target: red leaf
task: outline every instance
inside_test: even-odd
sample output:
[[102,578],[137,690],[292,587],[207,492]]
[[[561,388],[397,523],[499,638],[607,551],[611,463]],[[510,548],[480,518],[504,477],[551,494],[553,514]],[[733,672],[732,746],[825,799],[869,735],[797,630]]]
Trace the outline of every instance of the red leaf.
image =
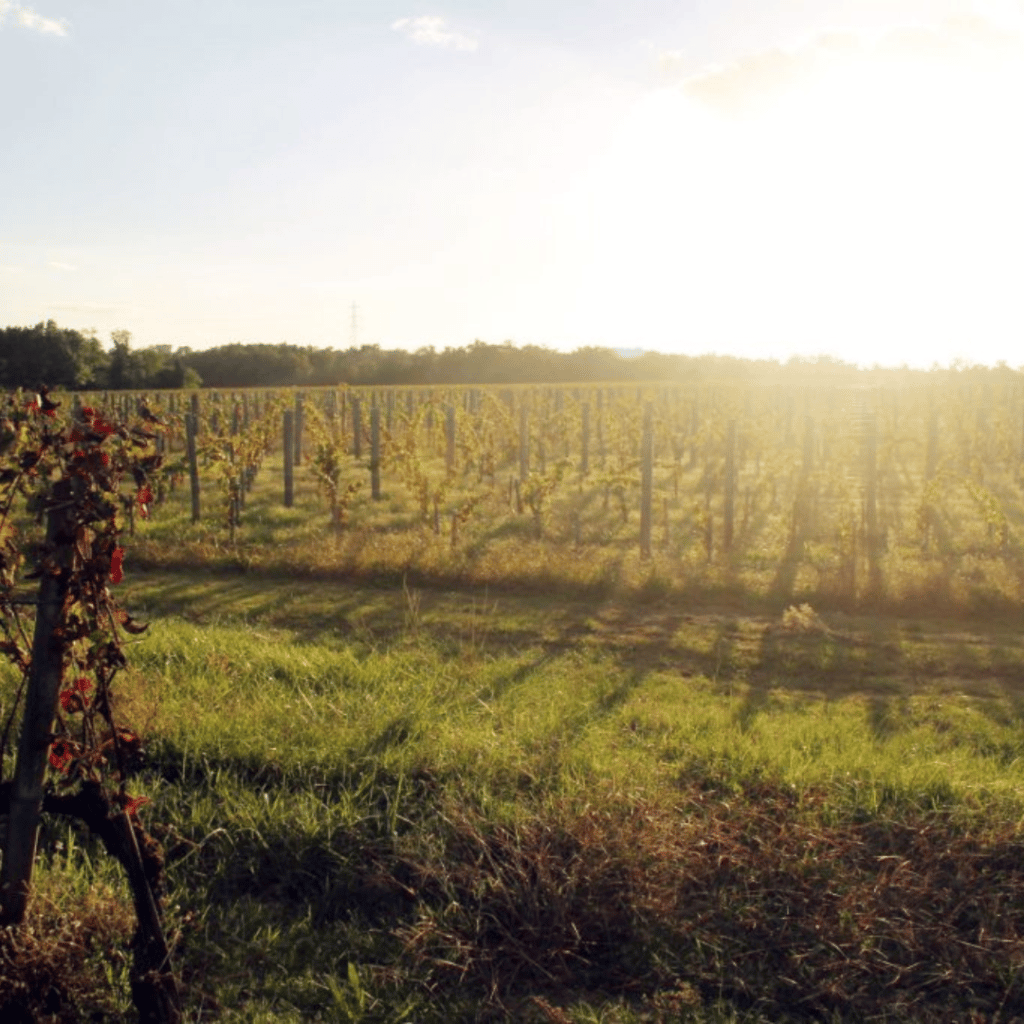
[[111,560],[110,580],[115,584],[119,584],[123,579],[122,563],[124,555],[124,549],[120,548],[115,548]]
[[138,808],[147,803],[153,802],[149,798],[145,797],[132,798],[126,794],[124,796],[117,794],[114,799],[122,805],[127,813],[131,816],[137,815]]
[[139,491],[136,499],[142,518],[148,518],[149,512],[149,505],[153,499],[153,495],[149,486],[144,484]]
[[59,771],[63,771],[73,758],[71,753],[65,740],[59,740],[54,743],[49,759],[52,766]]

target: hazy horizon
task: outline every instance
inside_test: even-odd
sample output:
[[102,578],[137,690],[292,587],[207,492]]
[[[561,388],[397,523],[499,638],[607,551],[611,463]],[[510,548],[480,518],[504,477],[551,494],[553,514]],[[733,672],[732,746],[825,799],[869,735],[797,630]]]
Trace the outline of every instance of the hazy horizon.
[[1024,0],[803,0],[560,4],[329,2],[153,5],[40,0],[35,6],[0,0],[0,79],[10,97],[0,172],[0,326],[53,320],[68,328],[131,331],[135,347],[163,344],[201,349],[230,342],[414,349],[512,341],[568,351],[584,346],[773,359],[826,354],[861,366],[1019,363],[1024,315],[1017,293],[1024,275],[1024,153],[1017,109],[1024,90]]

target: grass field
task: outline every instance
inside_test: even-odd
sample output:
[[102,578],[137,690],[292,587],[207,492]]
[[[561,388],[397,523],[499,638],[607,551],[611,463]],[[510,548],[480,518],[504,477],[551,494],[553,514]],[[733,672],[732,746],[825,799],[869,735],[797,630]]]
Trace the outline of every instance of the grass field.
[[[301,482],[293,511],[276,506],[277,478],[267,467],[233,547],[217,524],[188,525],[181,491],[129,540],[121,599],[151,629],[128,648],[117,712],[145,738],[146,757],[131,790],[153,800],[139,813],[168,853],[167,919],[192,1021],[499,1021],[575,1022],[1006,1021],[1024,1017],[1022,902],[1024,895],[1024,641],[1008,604],[999,617],[948,601],[892,613],[792,606],[756,586],[685,588],[685,565],[659,586],[659,562],[643,563],[630,552],[546,545],[510,528],[476,561],[423,530],[411,559],[383,528],[335,541],[309,481]],[[127,886],[96,844],[59,819],[46,821],[28,950],[38,1020],[63,1003],[71,1019],[131,1020],[125,951],[134,924]],[[4,707],[14,688],[3,676]]]

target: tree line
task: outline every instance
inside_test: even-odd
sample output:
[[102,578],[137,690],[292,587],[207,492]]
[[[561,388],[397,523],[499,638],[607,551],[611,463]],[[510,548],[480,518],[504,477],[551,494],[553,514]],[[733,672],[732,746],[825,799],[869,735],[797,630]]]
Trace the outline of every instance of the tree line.
[[[915,383],[926,372],[903,369],[865,371],[830,356],[792,357],[786,363],[709,354],[695,356],[649,352],[627,358],[610,348],[586,347],[567,353],[536,345],[492,344],[477,340],[467,346],[437,351],[433,346],[411,351],[382,349],[376,344],[338,349],[288,344],[228,344],[201,350],[163,345],[132,349],[130,331],[111,331],[111,348],[105,348],[94,332],[60,327],[52,319],[31,327],[0,328],[0,385],[6,388],[37,387],[96,390],[193,388],[298,387],[361,385],[581,384],[608,381],[718,381],[797,384],[804,383]],[[1003,364],[992,373],[1011,373]]]
[[81,389],[122,389],[198,387],[202,379],[182,360],[182,350],[173,351],[169,345],[132,350],[130,331],[120,330],[111,332],[112,348],[105,349],[94,332],[59,327],[53,319],[33,326],[10,326],[0,330],[0,385],[6,388],[46,386],[50,388]]

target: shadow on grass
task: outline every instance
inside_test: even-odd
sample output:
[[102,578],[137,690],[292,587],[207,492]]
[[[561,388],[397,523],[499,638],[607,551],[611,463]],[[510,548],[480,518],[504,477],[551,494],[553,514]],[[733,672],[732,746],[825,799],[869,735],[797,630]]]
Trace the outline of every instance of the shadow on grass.
[[[546,659],[574,649],[607,655],[627,673],[657,671],[704,678],[729,693],[739,681],[747,690],[741,722],[750,723],[773,689],[812,699],[838,699],[860,693],[880,704],[900,693],[947,685],[975,696],[998,695],[1011,702],[1014,715],[1024,719],[1024,641],[1013,622],[936,619],[936,608],[921,602],[927,626],[886,615],[833,613],[815,606],[830,623],[809,632],[789,631],[781,627],[781,608],[767,601],[756,615],[736,597],[723,597],[697,614],[691,602],[663,595],[632,605],[595,595],[587,597],[496,588],[442,589],[435,580],[377,578],[365,584],[323,583],[264,574],[226,577],[210,573],[139,575],[134,578],[138,603],[128,605],[141,617],[180,615],[194,622],[239,620],[289,630],[297,643],[358,642],[379,649],[426,639],[448,658],[506,656],[511,652],[536,652],[526,664],[517,666],[495,691],[495,697],[524,679]],[[408,591],[414,587],[418,604],[411,622]],[[985,713],[1004,714],[989,700]]]

